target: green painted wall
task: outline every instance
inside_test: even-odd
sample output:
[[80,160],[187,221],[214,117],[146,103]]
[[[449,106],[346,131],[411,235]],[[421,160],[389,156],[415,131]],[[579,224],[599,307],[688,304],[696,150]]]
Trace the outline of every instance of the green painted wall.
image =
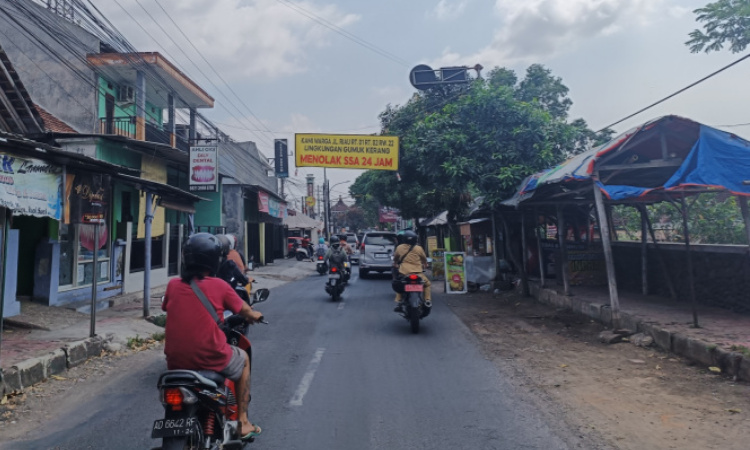
[[97,147],[97,158],[110,163],[141,170],[141,154],[125,149],[123,144],[115,142],[108,142],[104,140],[99,140]]
[[[98,109],[99,118],[102,119],[106,117],[106,103],[105,99],[107,94],[112,95],[116,100],[119,86],[115,83],[111,82],[100,75],[99,80],[100,90],[99,88]],[[154,105],[146,99],[146,121],[155,125],[161,129],[163,128],[163,109]],[[135,103],[127,103],[119,104],[116,101],[114,111],[114,117],[136,117],[136,107]],[[133,129],[128,131],[136,132],[133,124]]]
[[219,183],[219,192],[196,192],[196,194],[212,201],[200,201],[195,204],[196,211],[195,216],[195,226],[223,226],[222,215],[222,185]]

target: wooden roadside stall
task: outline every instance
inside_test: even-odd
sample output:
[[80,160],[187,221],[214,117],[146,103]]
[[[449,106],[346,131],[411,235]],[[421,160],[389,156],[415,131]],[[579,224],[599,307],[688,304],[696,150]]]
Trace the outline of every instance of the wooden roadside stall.
[[[611,211],[612,205],[623,204],[634,206],[641,213],[641,283],[643,294],[648,294],[648,235],[650,237],[672,297],[676,296],[674,283],[671,279],[645,205],[668,201],[679,209],[682,219],[686,263],[694,328],[699,326],[688,217],[692,199],[699,193],[722,192],[737,196],[750,243],[750,216],[746,199],[750,194],[750,185],[743,184],[750,176],[750,142],[736,136],[678,116],[664,116],[635,127],[603,145],[578,155],[553,168],[528,177],[513,197],[503,202],[504,206],[514,207],[525,217],[555,217],[563,269],[568,265],[566,234],[570,227],[565,224],[569,217],[580,222],[586,216],[596,220],[598,228],[585,223],[586,239],[590,239],[594,228],[598,229],[604,256],[613,327],[620,328],[619,301],[612,244],[614,238]],[[561,270],[566,295],[571,294],[567,270]]]

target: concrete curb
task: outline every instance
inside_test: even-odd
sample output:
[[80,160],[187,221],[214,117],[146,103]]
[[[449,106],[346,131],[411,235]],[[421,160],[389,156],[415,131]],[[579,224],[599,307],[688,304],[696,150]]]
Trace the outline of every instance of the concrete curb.
[[[721,348],[716,344],[693,338],[661,328],[660,324],[648,322],[631,314],[621,311],[621,328],[641,332],[653,338],[656,346],[663,350],[688,359],[696,363],[706,366],[716,366],[721,368],[723,374],[729,375],[743,381],[750,381],[750,359],[742,354]],[[572,310],[611,327],[611,311],[608,305],[597,304],[572,296],[565,296],[552,289],[540,289],[538,285],[531,285],[531,293],[539,302]]]
[[19,393],[36,384],[47,380],[50,376],[65,372],[70,368],[80,365],[91,358],[100,356],[105,342],[111,340],[113,336],[104,337],[97,336],[87,339],[71,343],[44,356],[32,358],[19,363],[10,368],[0,371],[0,379],[2,387],[2,394]]

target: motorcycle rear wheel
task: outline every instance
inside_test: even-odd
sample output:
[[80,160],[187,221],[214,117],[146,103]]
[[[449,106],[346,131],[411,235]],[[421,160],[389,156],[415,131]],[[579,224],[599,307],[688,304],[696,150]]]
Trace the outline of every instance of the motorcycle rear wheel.
[[418,308],[409,308],[408,312],[411,330],[413,334],[418,334],[420,330],[420,314]]

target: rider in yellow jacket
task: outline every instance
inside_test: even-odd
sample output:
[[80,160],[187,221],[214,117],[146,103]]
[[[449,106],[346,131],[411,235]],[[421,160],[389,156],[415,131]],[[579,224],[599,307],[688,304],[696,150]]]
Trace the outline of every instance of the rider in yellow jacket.
[[[412,231],[407,230],[403,235],[404,243],[400,244],[396,249],[393,256],[394,265],[398,265],[398,270],[400,275],[418,274],[424,281],[424,298],[426,307],[431,307],[431,281],[424,275],[423,270],[427,263],[427,257],[423,248],[417,244],[417,235]],[[399,312],[403,309],[402,300],[402,295],[397,292],[395,300],[397,304],[395,311]]]

